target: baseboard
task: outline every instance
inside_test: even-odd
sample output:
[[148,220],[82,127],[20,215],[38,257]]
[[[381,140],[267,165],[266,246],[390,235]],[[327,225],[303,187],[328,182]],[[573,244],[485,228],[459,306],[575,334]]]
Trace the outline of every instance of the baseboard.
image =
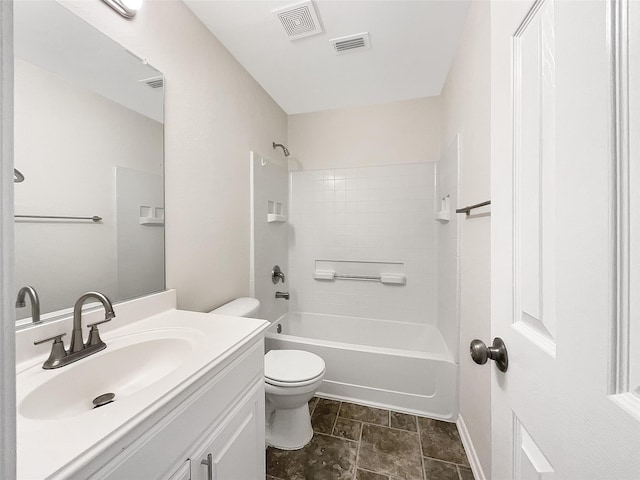
[[464,447],[474,476],[475,480],[487,480],[483,470],[476,451],[473,444],[462,415],[459,415],[456,424]]

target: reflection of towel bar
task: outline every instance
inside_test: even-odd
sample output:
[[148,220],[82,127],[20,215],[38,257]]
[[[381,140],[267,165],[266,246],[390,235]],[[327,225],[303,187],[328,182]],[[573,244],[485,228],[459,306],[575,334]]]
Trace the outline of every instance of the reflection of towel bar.
[[352,280],[375,281],[385,284],[406,284],[406,276],[402,274],[383,274],[378,276],[372,275],[341,274],[337,274],[332,271],[320,271],[316,270],[314,273],[314,278],[318,280],[330,280],[339,279]]
[[491,205],[491,201],[487,201],[468,206],[462,208],[456,209],[456,213],[465,213],[468,217],[470,214],[471,210],[485,206]]
[[103,218],[98,216],[89,217],[67,216],[58,216],[36,215],[15,215],[15,218],[23,218],[46,219],[57,219],[80,220],[91,220],[94,222],[100,222]]

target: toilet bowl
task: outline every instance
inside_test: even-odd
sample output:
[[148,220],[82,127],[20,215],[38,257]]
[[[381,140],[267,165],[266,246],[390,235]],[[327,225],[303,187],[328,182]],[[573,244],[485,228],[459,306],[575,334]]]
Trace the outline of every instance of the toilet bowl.
[[[313,434],[308,403],[322,383],[325,371],[325,362],[321,357],[309,352],[298,350],[271,350],[264,356],[265,378],[265,431],[267,444],[276,448],[286,450],[294,450],[302,448],[311,440]],[[258,314],[260,302],[255,298],[243,297],[234,300],[210,312],[223,315],[247,317]]]
[[294,450],[302,448],[310,441],[313,435],[308,402],[313,396],[323,381],[325,370],[325,362],[321,357],[309,352],[297,350],[271,350],[265,356],[266,430],[266,440],[268,444],[276,448],[287,450]]

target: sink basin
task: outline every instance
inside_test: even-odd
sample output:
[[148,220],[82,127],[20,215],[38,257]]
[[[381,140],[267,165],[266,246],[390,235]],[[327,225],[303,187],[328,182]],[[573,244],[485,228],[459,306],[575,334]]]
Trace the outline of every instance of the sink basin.
[[[76,416],[92,412],[102,415],[108,415],[110,409],[119,402],[147,388],[165,377],[178,368],[188,357],[198,339],[196,332],[184,329],[165,329],[148,331],[119,337],[107,342],[107,349],[70,365],[54,370],[43,370],[41,366],[33,367],[29,375],[37,386],[24,397],[18,406],[18,411],[23,417],[36,420],[50,420]],[[94,409],[93,399],[105,393],[115,393],[114,403]]]

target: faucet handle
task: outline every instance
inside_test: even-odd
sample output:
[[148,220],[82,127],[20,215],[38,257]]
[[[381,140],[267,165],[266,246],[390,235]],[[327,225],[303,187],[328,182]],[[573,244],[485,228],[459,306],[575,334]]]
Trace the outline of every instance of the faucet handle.
[[67,333],[62,333],[42,340],[36,341],[34,341],[34,345],[39,345],[45,343],[49,341],[54,340],[54,344],[61,343],[62,343],[61,337],[65,336],[66,334]]
[[49,338],[34,342],[34,345],[39,345],[48,341],[53,340],[52,348],[48,359],[44,362],[43,367],[45,369],[52,369],[62,365],[61,364],[63,360],[67,355],[64,345],[61,339],[67,333],[62,333]]
[[97,329],[97,326],[104,323],[110,322],[113,317],[108,317],[110,318],[105,318],[105,319],[91,324],[87,324],[87,327],[90,327],[92,330]]
[[105,345],[106,346],[100,337],[99,331],[97,327],[101,324],[111,321],[111,317],[91,324],[87,324],[87,327],[90,327],[90,331],[86,346]]

